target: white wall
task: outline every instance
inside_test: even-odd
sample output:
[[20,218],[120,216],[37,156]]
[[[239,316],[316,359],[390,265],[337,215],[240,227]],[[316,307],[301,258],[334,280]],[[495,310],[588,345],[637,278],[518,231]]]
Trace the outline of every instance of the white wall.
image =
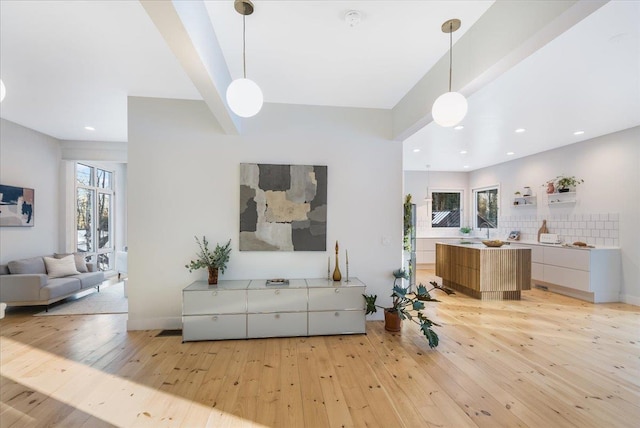
[[[473,188],[496,184],[501,186],[500,218],[519,216],[530,217],[532,221],[550,217],[569,218],[581,215],[602,214],[615,214],[619,220],[619,244],[622,256],[623,285],[621,295],[622,301],[640,305],[640,229],[638,225],[640,218],[640,126],[596,138],[469,173],[469,187]],[[542,184],[560,174],[571,175],[584,179],[584,183],[577,187],[577,204],[564,206],[547,206]],[[534,208],[517,208],[512,205],[514,192],[528,185],[538,196],[538,205]],[[550,230],[553,234],[559,231]]]
[[49,254],[59,251],[59,168],[61,156],[58,140],[6,120],[0,118],[0,183],[6,185],[33,188],[35,192],[34,227],[0,227],[0,263],[6,263],[14,259]]
[[[228,267],[221,279],[326,277],[328,256],[333,261],[335,240],[340,240],[342,271],[345,275],[344,250],[349,250],[350,276],[362,279],[367,285],[367,292],[377,294],[383,303],[387,300],[393,281],[391,272],[402,265],[402,145],[390,139],[391,125],[390,113],[382,110],[315,107],[266,104],[258,116],[244,121],[245,128],[241,136],[224,135],[204,103],[199,101],[129,98],[128,203],[129,285],[129,329],[181,328],[181,290],[194,280],[207,278],[204,269],[191,274],[183,267],[194,255],[197,248],[193,236],[205,235],[213,243],[231,239],[233,249]],[[328,165],[328,235],[326,252],[238,252],[239,208],[239,164],[244,162]]]

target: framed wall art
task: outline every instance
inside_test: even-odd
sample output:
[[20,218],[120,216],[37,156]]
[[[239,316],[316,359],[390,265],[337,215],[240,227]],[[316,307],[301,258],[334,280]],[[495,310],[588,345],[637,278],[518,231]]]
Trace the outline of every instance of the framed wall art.
[[34,225],[35,208],[34,199],[34,189],[4,185],[0,185],[0,226],[30,227]]
[[240,228],[239,251],[326,251],[327,201],[327,166],[298,165],[256,164],[242,163],[240,167]]

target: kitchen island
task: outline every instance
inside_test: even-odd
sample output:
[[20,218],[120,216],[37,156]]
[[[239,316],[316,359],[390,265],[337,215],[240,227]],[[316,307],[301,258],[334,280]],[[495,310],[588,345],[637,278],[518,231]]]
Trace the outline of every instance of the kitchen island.
[[498,248],[486,247],[482,242],[468,244],[456,243],[436,243],[436,275],[442,278],[444,286],[482,300],[520,300],[522,290],[531,290],[531,250],[527,248],[510,247],[508,244]]

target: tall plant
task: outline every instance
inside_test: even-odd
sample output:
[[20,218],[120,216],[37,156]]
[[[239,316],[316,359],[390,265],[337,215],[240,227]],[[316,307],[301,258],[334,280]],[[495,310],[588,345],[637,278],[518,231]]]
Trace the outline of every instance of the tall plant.
[[406,251],[411,251],[411,242],[412,228],[413,228],[411,215],[412,213],[412,195],[407,193],[404,203],[403,207],[404,211],[403,224],[404,239],[403,237],[404,249]]

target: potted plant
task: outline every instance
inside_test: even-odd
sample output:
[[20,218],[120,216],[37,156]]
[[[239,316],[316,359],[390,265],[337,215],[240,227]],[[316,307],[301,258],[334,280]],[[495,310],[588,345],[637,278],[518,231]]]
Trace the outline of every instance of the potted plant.
[[579,184],[585,181],[582,179],[578,179],[574,176],[559,176],[556,178],[557,182],[558,192],[568,192],[570,189],[570,187],[575,187]]
[[431,348],[438,346],[439,338],[435,331],[431,327],[440,325],[430,320],[422,311],[425,307],[424,302],[438,302],[438,300],[432,298],[429,292],[434,289],[438,289],[448,294],[455,294],[452,290],[440,286],[434,281],[429,283],[434,287],[429,291],[424,285],[419,284],[415,293],[409,293],[407,288],[397,284],[398,280],[409,279],[406,271],[402,269],[393,271],[394,280],[392,298],[392,305],[389,307],[380,306],[376,304],[377,295],[363,295],[366,303],[366,314],[376,313],[378,308],[383,309],[385,314],[385,329],[389,331],[400,331],[402,320],[408,319],[419,325],[421,331],[427,339]]
[[552,193],[556,190],[560,193],[564,193],[569,191],[571,186],[575,188],[578,184],[584,183],[584,179],[578,179],[574,176],[564,176],[560,175],[553,179],[547,181],[543,186],[547,186],[547,193]]
[[189,264],[185,265],[189,272],[203,268],[208,268],[208,284],[218,284],[218,271],[224,273],[229,257],[231,249],[231,239],[225,245],[221,246],[217,243],[213,252],[210,251],[206,237],[204,235],[201,242],[196,235],[195,239],[200,249],[195,260],[191,260]]
[[463,236],[469,236],[470,232],[472,231],[471,227],[465,226],[464,226],[460,228],[460,231]]

